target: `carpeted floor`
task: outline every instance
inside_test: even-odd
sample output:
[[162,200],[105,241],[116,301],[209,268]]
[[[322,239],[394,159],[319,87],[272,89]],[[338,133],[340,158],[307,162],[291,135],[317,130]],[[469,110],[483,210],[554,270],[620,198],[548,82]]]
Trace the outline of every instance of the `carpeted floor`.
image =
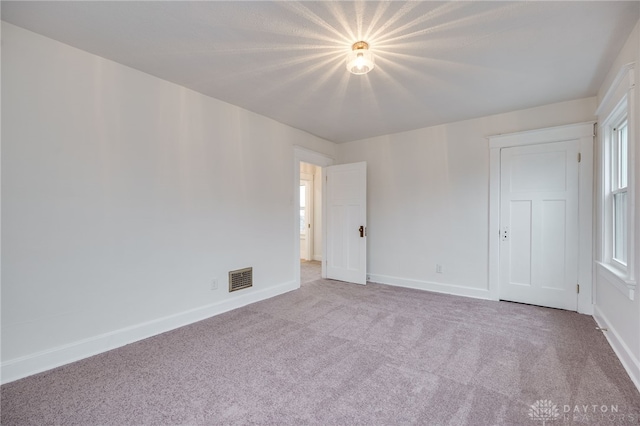
[[301,261],[301,285],[321,279],[321,262],[317,261]]
[[[1,387],[2,425],[250,424],[475,425],[541,425],[546,418],[546,424],[637,424],[640,413],[640,396],[591,317],[564,311],[503,302],[484,301],[374,284],[363,286],[323,280],[304,283],[301,289]],[[532,410],[532,405],[550,400],[557,410]]]

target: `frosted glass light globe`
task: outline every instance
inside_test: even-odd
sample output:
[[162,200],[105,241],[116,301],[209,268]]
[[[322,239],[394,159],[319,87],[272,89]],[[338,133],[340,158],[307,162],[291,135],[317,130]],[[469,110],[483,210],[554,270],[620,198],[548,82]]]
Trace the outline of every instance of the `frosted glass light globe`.
[[346,63],[347,70],[353,74],[362,75],[367,73],[372,70],[375,66],[374,58],[372,52],[368,48],[368,43],[361,41],[355,43],[352,47],[352,51],[347,54]]

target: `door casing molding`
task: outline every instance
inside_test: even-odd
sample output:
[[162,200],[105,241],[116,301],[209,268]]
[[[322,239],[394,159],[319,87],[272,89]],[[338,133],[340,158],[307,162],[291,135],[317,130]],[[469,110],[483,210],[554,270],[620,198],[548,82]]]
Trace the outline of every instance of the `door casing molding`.
[[594,122],[580,123],[494,136],[489,136],[490,160],[489,206],[489,247],[488,286],[490,297],[494,300],[499,300],[500,272],[500,180],[501,150],[505,148],[575,140],[579,140],[579,150],[581,154],[581,160],[579,166],[579,231],[578,282],[580,289],[578,296],[578,313],[593,315],[593,181],[594,159],[593,155],[594,135]]

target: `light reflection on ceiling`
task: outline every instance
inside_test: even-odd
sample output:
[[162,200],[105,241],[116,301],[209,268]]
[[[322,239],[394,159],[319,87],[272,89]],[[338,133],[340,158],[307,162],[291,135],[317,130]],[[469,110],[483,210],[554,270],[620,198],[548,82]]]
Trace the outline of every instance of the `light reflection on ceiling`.
[[[611,62],[640,16],[640,2],[510,2],[340,1],[84,2],[1,2],[3,20],[274,119],[337,143],[595,95]],[[366,75],[356,76],[346,71],[345,58],[353,43],[360,40],[368,42],[376,60],[376,68]]]

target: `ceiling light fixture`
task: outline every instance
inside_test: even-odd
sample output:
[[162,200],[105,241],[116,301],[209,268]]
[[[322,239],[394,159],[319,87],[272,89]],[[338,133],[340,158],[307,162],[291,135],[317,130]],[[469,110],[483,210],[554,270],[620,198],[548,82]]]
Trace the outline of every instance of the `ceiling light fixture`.
[[362,75],[367,73],[372,70],[375,66],[373,54],[369,49],[369,43],[362,41],[358,41],[352,45],[352,51],[347,54],[346,62],[347,70],[353,74]]

